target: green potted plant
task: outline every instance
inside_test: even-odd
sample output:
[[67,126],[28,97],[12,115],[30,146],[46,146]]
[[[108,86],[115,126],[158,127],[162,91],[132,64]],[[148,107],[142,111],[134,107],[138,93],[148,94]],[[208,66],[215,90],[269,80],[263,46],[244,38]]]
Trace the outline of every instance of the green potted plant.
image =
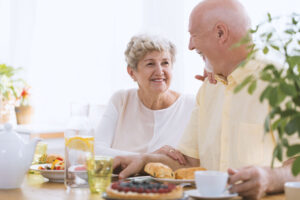
[[6,122],[10,121],[14,113],[14,104],[17,96],[16,89],[17,85],[23,81],[22,79],[18,79],[17,80],[16,75],[21,68],[14,68],[5,64],[0,64],[0,124],[6,123]]
[[[246,77],[244,81],[235,88],[235,92],[239,92],[243,88],[247,87],[249,93],[252,94],[256,88],[258,78],[268,84],[260,96],[260,101],[267,100],[271,110],[265,120],[265,132],[276,131],[278,134],[278,140],[273,152],[273,156],[272,167],[275,159],[282,161],[285,154],[288,158],[295,157],[292,167],[293,174],[296,175],[300,173],[300,144],[290,143],[288,139],[290,137],[300,138],[300,14],[292,14],[286,17],[278,17],[274,18],[268,13],[268,21],[258,25],[255,30],[250,30],[248,34],[252,34],[254,41],[249,47],[251,50],[247,59],[253,59],[257,52],[261,52],[267,56],[271,55],[275,56],[279,59],[281,67],[270,64],[266,65],[260,73],[258,77],[250,76]],[[245,37],[238,45],[248,43],[251,38]]]

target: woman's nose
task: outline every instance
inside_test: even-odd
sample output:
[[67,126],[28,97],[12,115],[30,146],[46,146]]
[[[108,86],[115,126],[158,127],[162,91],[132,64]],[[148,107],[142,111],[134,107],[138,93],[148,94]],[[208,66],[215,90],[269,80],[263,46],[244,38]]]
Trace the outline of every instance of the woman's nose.
[[164,74],[162,65],[160,64],[159,63],[156,69],[157,74],[162,75]]

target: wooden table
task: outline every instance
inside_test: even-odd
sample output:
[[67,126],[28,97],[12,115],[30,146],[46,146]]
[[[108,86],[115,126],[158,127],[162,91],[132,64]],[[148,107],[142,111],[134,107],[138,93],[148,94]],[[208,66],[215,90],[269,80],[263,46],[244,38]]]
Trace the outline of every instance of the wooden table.
[[[88,188],[72,189],[71,191],[67,191],[63,183],[57,183],[45,182],[45,179],[40,175],[32,174],[28,174],[22,185],[21,189],[5,190],[0,190],[0,199],[3,200],[102,200],[101,195],[94,194],[90,194],[89,190]],[[262,200],[285,200],[284,194],[277,195],[265,196]],[[237,200],[242,198],[238,197]],[[192,198],[188,199],[192,200]]]

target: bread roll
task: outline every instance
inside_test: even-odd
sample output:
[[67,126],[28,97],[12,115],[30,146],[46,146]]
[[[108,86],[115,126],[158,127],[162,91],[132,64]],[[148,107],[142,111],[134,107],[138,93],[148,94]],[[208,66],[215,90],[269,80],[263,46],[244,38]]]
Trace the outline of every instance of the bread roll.
[[200,167],[193,167],[191,168],[182,168],[175,171],[175,178],[178,179],[194,179],[194,175],[195,171],[202,171],[207,169]]
[[47,156],[46,163],[53,163],[57,158],[61,160],[62,161],[64,161],[64,159],[61,155],[57,154],[50,154]]
[[154,177],[159,178],[164,178],[173,179],[175,178],[173,170],[169,167],[168,166],[161,163],[149,163],[145,165],[144,171]]

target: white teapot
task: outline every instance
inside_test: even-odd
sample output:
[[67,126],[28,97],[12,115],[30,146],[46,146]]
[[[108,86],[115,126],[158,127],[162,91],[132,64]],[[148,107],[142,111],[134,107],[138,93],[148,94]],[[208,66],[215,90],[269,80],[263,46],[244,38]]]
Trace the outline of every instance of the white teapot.
[[18,134],[12,130],[12,125],[8,123],[4,125],[4,130],[0,134],[0,189],[8,189],[19,188],[22,183],[26,173],[28,170],[32,162],[35,150],[36,145],[39,139],[35,138],[28,143],[24,142],[22,138]]

